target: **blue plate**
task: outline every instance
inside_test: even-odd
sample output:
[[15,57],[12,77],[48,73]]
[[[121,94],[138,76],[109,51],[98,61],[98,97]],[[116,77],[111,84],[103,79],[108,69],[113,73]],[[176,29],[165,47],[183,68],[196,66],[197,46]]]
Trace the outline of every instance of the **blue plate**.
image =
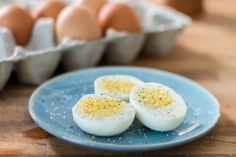
[[[57,77],[45,83],[36,90],[31,97],[29,103],[29,112],[34,121],[42,128],[51,134],[59,138],[72,143],[94,148],[98,149],[120,151],[141,151],[168,148],[189,142],[201,137],[210,131],[216,124],[220,116],[220,111],[219,104],[215,97],[208,91],[204,88],[196,83],[188,79],[175,74],[158,70],[144,68],[126,67],[106,67],[102,68],[95,68],[84,70],[80,70]],[[188,105],[188,109],[186,118],[182,125],[173,131],[165,132],[155,132],[145,127],[136,120],[129,129],[120,135],[112,137],[99,137],[86,134],[73,121],[71,108],[84,94],[94,93],[93,82],[97,77],[109,74],[127,74],[135,76],[147,82],[158,82],[169,86],[177,91],[184,99]]]

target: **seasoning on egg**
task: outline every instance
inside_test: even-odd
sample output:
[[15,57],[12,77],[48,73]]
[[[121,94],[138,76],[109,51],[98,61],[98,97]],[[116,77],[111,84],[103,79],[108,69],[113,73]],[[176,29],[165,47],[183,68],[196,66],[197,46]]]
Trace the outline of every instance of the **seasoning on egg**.
[[138,15],[135,10],[128,5],[129,4],[121,3],[108,3],[110,4],[106,4],[101,10],[98,16],[98,20],[103,32],[103,34],[105,34],[107,29],[111,28],[116,30],[119,31],[133,32],[137,32],[141,31],[141,23]]
[[137,99],[140,103],[150,106],[148,107],[159,108],[163,108],[172,104],[173,103],[173,99],[169,93],[168,92],[168,91],[157,89],[142,89],[138,91],[137,92]]
[[104,76],[98,77],[94,82],[94,89],[96,94],[101,94],[108,95],[115,98],[128,102],[129,102],[130,92],[132,88],[136,85],[143,83],[141,80],[133,76],[127,75],[106,75]]
[[114,99],[102,98],[96,98],[92,99],[90,98],[86,98],[88,99],[84,99],[79,102],[78,109],[80,112],[81,113],[87,116],[98,117],[105,117],[113,115],[122,111],[122,106],[120,101]]
[[35,20],[39,19],[40,18],[54,18],[52,19],[56,20],[60,12],[66,7],[66,3],[61,0],[45,0],[47,1],[43,1],[41,5],[37,8],[35,12],[33,12],[33,16]]
[[121,133],[128,129],[131,125],[135,117],[135,111],[133,107],[128,103],[112,97],[106,95],[94,94],[89,94],[81,97],[79,101],[73,106],[72,111],[72,115],[75,122],[79,127],[79,128],[87,133],[98,136],[113,136]]
[[107,2],[107,0],[78,0],[79,2],[79,4],[81,4],[85,5],[91,9],[94,10],[96,15],[98,15],[98,14],[101,9]]
[[117,93],[129,93],[132,88],[133,86],[134,88],[135,83],[133,82],[131,82],[119,79],[111,78],[104,78],[103,81],[100,82],[100,84],[101,88],[109,90],[110,92]]
[[62,42],[64,38],[68,38],[78,40],[84,40],[88,41],[97,39],[101,37],[101,31],[96,18],[92,11],[90,9],[83,5],[78,5],[74,6],[69,6],[67,7],[59,14],[58,19],[56,23],[56,30],[58,42]]

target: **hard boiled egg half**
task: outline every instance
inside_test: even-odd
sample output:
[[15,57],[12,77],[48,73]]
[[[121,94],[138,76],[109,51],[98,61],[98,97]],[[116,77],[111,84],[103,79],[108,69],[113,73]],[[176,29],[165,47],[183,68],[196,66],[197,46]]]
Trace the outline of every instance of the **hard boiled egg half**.
[[108,95],[115,98],[120,99],[124,101],[129,101],[130,93],[131,90],[134,86],[139,84],[143,82],[142,81],[135,77],[127,75],[105,75],[107,76],[102,76],[97,78],[94,83],[95,93],[97,94],[101,94]]
[[136,111],[136,115],[139,120],[147,127],[153,130],[158,131],[169,131],[174,129],[178,127],[184,120],[187,110],[187,108],[185,102],[182,97],[178,94],[172,89],[164,85],[156,83],[145,83],[136,86],[131,90],[130,99],[130,104],[133,105]]
[[103,95],[90,94],[81,98],[78,102],[72,109],[73,116],[74,120],[81,129],[86,132],[93,135],[102,136],[111,136],[119,134],[129,128],[129,127],[132,123],[135,117],[135,111],[133,107],[128,103],[109,96]]

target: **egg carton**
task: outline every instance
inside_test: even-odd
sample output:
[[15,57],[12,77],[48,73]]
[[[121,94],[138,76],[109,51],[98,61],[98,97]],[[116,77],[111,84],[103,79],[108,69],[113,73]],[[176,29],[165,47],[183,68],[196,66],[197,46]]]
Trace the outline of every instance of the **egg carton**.
[[176,37],[191,21],[189,17],[172,9],[155,5],[145,1],[133,1],[126,0],[127,3],[136,10],[140,17],[142,24],[142,31],[138,33],[117,32],[117,31],[111,29],[107,31],[106,37],[95,41],[77,41],[69,39],[65,39],[60,45],[56,45],[55,39],[54,22],[52,19],[39,19],[34,26],[31,39],[28,45],[24,47],[18,46],[16,45],[11,31],[6,28],[0,28],[0,89],[2,89],[9,78],[12,71],[15,71],[20,82],[31,84],[40,84],[50,78],[58,66],[61,60],[61,62],[64,68],[67,71],[89,67],[96,66],[100,61],[102,59],[111,64],[130,64],[141,52],[145,55],[158,56],[165,55],[172,46]]

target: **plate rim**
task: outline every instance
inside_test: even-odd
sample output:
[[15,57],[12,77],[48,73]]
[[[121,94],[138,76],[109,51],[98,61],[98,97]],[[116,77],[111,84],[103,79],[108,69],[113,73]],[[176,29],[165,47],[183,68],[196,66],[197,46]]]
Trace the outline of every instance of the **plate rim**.
[[[158,69],[150,68],[135,66],[106,66],[102,67],[96,67],[83,69],[70,72],[57,76],[49,80],[42,84],[34,91],[30,97],[28,104],[28,110],[31,117],[36,124],[45,131],[54,136],[60,139],[68,142],[74,144],[82,146],[87,147],[103,150],[118,151],[143,151],[158,150],[162,149],[169,148],[187,143],[196,140],[210,132],[216,125],[219,120],[221,115],[220,108],[220,104],[219,102],[213,94],[207,89],[198,83],[190,79],[175,73],[162,70]],[[33,105],[33,101],[40,90],[55,80],[77,73],[83,72],[85,71],[108,70],[110,69],[124,69],[133,70],[131,69],[149,71],[153,73],[157,72],[162,74],[167,75],[176,79],[180,79],[186,81],[191,84],[203,91],[216,103],[213,104],[217,107],[218,117],[216,114],[216,118],[208,127],[192,136],[187,137],[184,139],[175,140],[175,141],[164,142],[160,144],[159,143],[147,144],[136,144],[132,145],[124,144],[120,145],[107,143],[102,143],[91,141],[76,140],[63,136],[61,136],[56,133],[49,127],[47,127],[45,123],[38,118],[34,112]]]

